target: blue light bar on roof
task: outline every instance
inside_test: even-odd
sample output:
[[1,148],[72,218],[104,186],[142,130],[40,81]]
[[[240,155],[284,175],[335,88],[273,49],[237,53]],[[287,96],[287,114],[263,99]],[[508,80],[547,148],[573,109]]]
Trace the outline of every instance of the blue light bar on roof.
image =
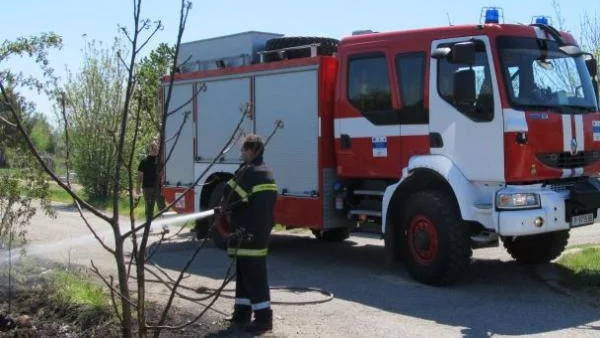
[[496,8],[490,8],[486,10],[485,17],[485,23],[499,23],[499,10]]
[[541,24],[548,25],[549,23],[550,18],[546,16],[536,16],[531,20],[536,24]]
[[503,12],[502,8],[498,7],[483,7],[482,10],[482,16],[485,24],[499,24],[503,15],[502,11]]

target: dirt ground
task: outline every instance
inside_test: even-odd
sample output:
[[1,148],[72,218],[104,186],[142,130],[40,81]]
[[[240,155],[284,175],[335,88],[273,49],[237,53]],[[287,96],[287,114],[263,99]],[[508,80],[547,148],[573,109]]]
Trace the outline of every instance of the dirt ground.
[[[272,337],[440,337],[490,336],[597,337],[600,326],[600,309],[551,288],[542,281],[532,268],[516,264],[501,246],[474,251],[472,265],[462,281],[449,287],[437,288],[414,282],[401,263],[390,266],[384,263],[383,243],[377,235],[354,234],[343,243],[329,243],[317,240],[309,233],[276,233],[272,238],[268,261],[271,286],[299,286],[319,288],[330,292],[335,296],[328,302],[302,303],[324,297],[316,292],[296,292],[290,289],[272,290],[275,329]],[[114,273],[114,262],[89,233],[77,212],[71,208],[57,207],[58,218],[51,220],[41,215],[35,215],[30,228],[30,243],[27,248],[29,257],[39,257],[64,264],[78,264],[89,267],[91,259],[104,274]],[[186,291],[187,296],[200,297],[194,290],[200,287],[215,288],[221,283],[230,260],[223,252],[210,245],[201,251],[183,280],[191,291]],[[198,326],[185,331],[169,333],[175,337],[207,336],[217,337],[246,336],[240,332],[226,331],[225,318],[230,315],[233,305],[233,281],[224,294],[204,316]],[[171,227],[173,237],[159,247],[152,244],[150,250],[157,249],[151,261],[172,276],[176,277],[198,245],[187,232],[175,235],[176,227]],[[600,224],[573,230],[569,245],[600,243]],[[181,311],[175,314],[173,323],[179,323],[200,312],[208,302],[179,301],[175,303]],[[167,289],[151,281],[148,285],[148,296],[153,302],[164,303],[169,295]],[[90,217],[91,224],[110,246],[112,233],[106,224]]]
[[[51,295],[52,286],[47,277],[55,270],[64,270],[66,266],[40,259],[27,258],[25,263],[18,263],[13,267],[11,287],[9,289],[8,269],[6,264],[0,276],[0,337],[120,337],[120,326],[109,309],[92,309],[82,306],[60,303],[53,299]],[[211,335],[219,336],[219,332],[227,332],[227,324],[208,314],[184,329],[174,330],[164,330],[160,337],[193,337]],[[170,312],[167,323],[184,323],[191,322],[197,314],[188,312],[178,307],[173,307]],[[147,308],[149,321],[157,320],[163,308],[161,304],[150,303]],[[88,276],[93,282],[100,283],[91,276]]]

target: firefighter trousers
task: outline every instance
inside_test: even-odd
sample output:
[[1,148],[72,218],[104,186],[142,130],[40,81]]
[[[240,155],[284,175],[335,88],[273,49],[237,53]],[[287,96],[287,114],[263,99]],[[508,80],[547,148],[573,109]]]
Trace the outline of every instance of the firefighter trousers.
[[267,265],[266,256],[251,257],[245,256],[238,256],[236,264],[236,294],[235,305],[251,307],[251,310],[255,312],[262,310],[270,310],[270,293],[267,274]]

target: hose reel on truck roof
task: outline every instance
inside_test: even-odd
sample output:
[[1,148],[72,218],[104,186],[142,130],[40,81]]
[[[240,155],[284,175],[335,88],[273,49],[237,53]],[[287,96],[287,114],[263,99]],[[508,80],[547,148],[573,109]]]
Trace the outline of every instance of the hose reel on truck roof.
[[259,53],[263,61],[266,62],[278,61],[288,59],[293,59],[310,57],[322,55],[333,55],[337,50],[339,40],[330,38],[320,37],[284,37],[280,38],[275,38],[268,40],[265,46],[265,50]]

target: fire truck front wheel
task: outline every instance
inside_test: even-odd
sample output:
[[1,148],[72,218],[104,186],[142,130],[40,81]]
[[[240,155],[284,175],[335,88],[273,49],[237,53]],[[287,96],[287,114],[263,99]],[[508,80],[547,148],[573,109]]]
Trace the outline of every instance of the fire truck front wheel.
[[417,280],[426,284],[437,285],[445,285],[450,284],[458,280],[468,268],[472,252],[469,235],[469,227],[464,224],[452,198],[442,192],[434,191],[424,191],[416,193],[409,198],[405,206],[402,222],[403,227],[402,236],[403,258],[411,275]]
[[503,238],[503,244],[509,253],[518,263],[525,264],[540,264],[547,263],[559,256],[567,245],[569,236],[569,230],[560,231],[514,238]]

